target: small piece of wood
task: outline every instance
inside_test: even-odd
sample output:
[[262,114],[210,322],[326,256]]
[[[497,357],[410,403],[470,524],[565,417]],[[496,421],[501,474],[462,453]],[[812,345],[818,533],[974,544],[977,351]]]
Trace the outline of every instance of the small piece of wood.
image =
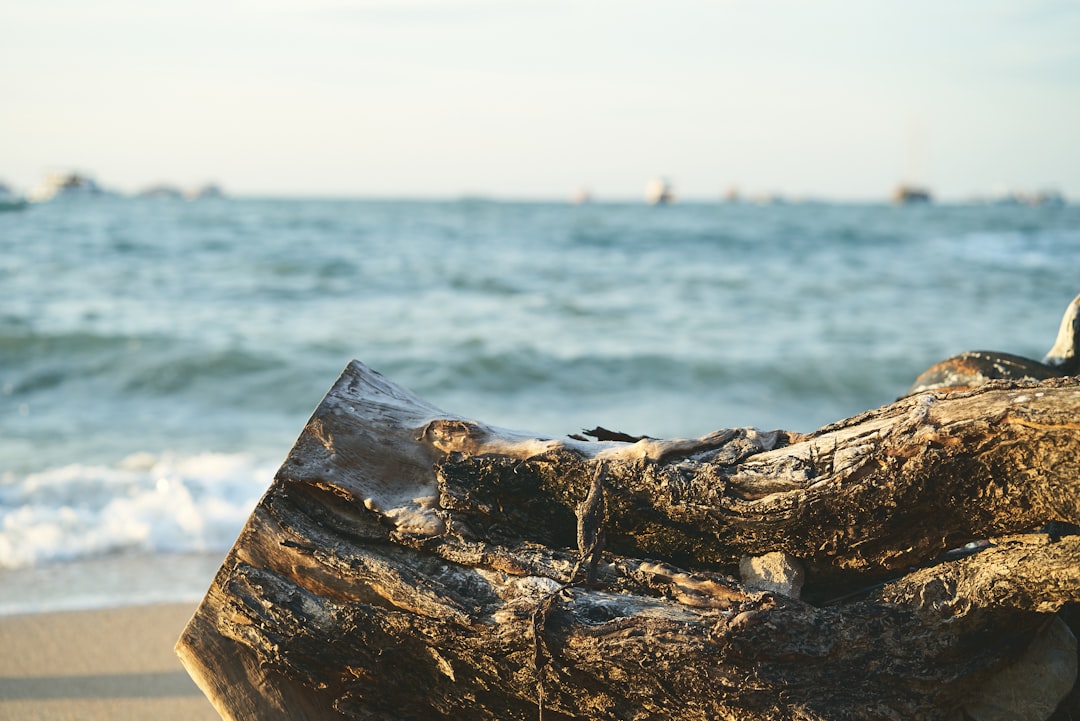
[[[697,439],[661,440],[617,434],[604,441],[538,438],[447,415],[354,361],[320,404],[230,552],[176,649],[193,677],[225,719],[956,719],[984,712],[985,685],[1020,658],[1060,609],[1080,600],[1080,537],[1029,533],[1050,521],[1080,523],[1080,383],[1067,377],[1039,383],[995,383],[965,393],[914,396],[808,434],[728,428]],[[772,552],[797,561],[806,577],[801,598],[792,598],[737,581],[740,560]]]

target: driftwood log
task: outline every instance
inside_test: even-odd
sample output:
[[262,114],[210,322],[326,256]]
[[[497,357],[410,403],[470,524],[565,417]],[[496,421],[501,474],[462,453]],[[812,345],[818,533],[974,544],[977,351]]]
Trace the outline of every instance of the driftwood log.
[[176,647],[182,662],[226,719],[957,719],[1043,719],[1075,713],[1076,645],[1072,604],[1080,600],[1080,536],[1060,533],[1080,521],[1080,384],[1073,378],[987,385],[967,392],[917,395],[807,434],[728,428],[695,440],[638,439],[596,431],[605,441],[539,438],[448,415],[354,361],[322,401],[240,535]]

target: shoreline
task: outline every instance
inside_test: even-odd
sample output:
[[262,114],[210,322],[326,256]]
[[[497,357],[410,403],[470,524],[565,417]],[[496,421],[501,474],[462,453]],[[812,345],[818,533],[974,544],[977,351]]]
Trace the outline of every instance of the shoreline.
[[70,611],[51,611],[0,616],[0,708],[0,718],[21,721],[44,719],[78,718],[89,721],[154,718],[163,721],[219,721],[219,715],[185,671],[172,648],[197,607],[196,603],[168,603]]

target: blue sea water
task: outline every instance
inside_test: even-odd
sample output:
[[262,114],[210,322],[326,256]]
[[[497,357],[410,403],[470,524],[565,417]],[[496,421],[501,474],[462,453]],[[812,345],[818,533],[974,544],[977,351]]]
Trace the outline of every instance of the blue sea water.
[[597,425],[657,437],[698,436],[720,427],[749,426],[806,431],[894,400],[927,365],[962,350],[988,348],[1040,358],[1050,347],[1066,304],[1080,291],[1080,208],[976,205],[692,204],[652,207],[638,204],[266,199],[106,199],[41,204],[0,217],[0,612],[198,597],[315,406],[349,360],[357,358],[449,412],[544,435],[564,435]]

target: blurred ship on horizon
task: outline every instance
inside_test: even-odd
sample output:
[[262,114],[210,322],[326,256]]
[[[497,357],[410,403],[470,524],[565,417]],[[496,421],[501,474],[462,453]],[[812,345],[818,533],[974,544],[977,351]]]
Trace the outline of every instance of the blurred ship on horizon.
[[207,183],[193,189],[184,195],[189,200],[221,199],[225,197],[225,192],[217,183]]
[[908,184],[900,184],[894,191],[892,197],[893,202],[897,204],[919,204],[932,202],[933,197],[931,191],[927,188],[916,185]]
[[115,194],[101,186],[89,175],[75,171],[60,171],[49,173],[46,177],[42,185],[32,191],[28,196],[28,200],[32,202],[44,202],[60,198],[85,198],[111,196]]
[[674,202],[674,195],[670,184],[666,178],[660,177],[650,180],[646,187],[645,198],[647,203],[651,205],[665,205]]
[[1018,191],[1011,191],[1001,194],[991,201],[997,205],[1018,205],[1052,207],[1061,207],[1067,204],[1065,198],[1061,192],[1051,189],[1044,189],[1033,193]]
[[[47,174],[41,185],[31,191],[22,202],[43,203],[60,199],[92,199],[126,197],[158,199],[188,200],[223,199],[227,195],[219,184],[212,182],[202,184],[185,191],[178,186],[170,183],[161,182],[152,184],[130,195],[104,187],[88,173],[77,171],[55,171]],[[6,185],[0,183],[0,204],[6,203],[5,198],[22,198],[13,193]]]

